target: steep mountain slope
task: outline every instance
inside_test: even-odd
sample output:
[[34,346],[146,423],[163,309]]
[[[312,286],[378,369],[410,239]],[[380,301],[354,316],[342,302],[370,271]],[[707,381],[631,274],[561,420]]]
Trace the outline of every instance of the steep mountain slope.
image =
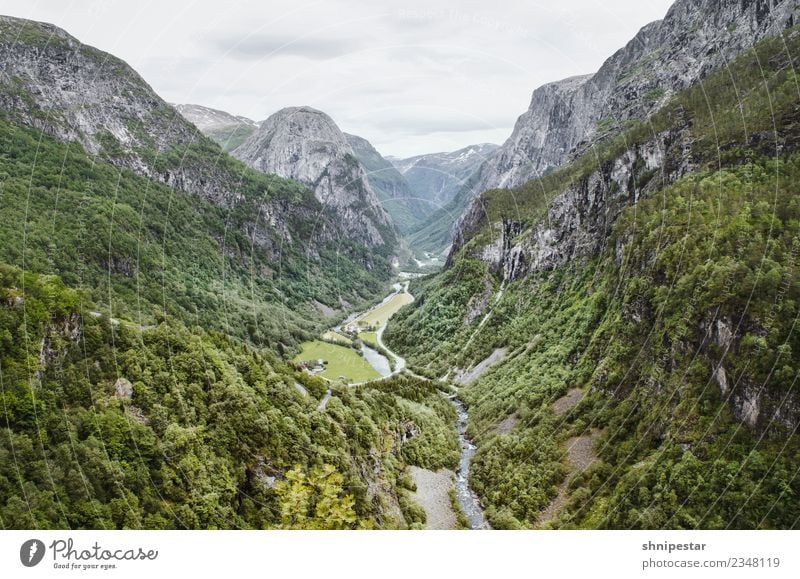
[[[405,355],[416,372],[464,381],[460,394],[470,404],[470,432],[478,446],[471,477],[494,527],[737,528],[794,528],[799,517],[800,399],[795,387],[800,365],[800,337],[797,327],[800,281],[795,262],[798,245],[800,146],[800,86],[795,72],[800,56],[800,30],[793,28],[736,58],[728,67],[669,99],[649,121],[636,124],[549,174],[515,189],[487,191],[471,206],[445,272],[412,286],[416,306],[398,314],[384,335],[388,345]],[[583,448],[583,470],[575,468],[575,446]]]
[[529,110],[519,118],[512,135],[501,148],[481,169],[475,184],[476,190],[483,191],[498,187],[513,187],[564,163],[577,148],[584,149],[597,139],[618,132],[632,119],[644,119],[665,104],[673,94],[688,87],[710,72],[722,68],[730,59],[763,38],[773,35],[799,21],[800,5],[797,0],[678,0],[672,6],[663,20],[646,25],[626,46],[610,57],[594,75],[574,78],[546,85],[534,91]]
[[[407,464],[426,468],[453,467],[458,457],[453,410],[433,383],[401,377],[356,390],[329,385],[284,361],[302,339],[318,334],[322,319],[315,301],[336,308],[372,299],[390,277],[390,260],[348,236],[336,214],[299,183],[254,171],[222,151],[162,100],[122,61],[83,44],[54,26],[5,17],[0,20],[0,240],[0,405],[4,426],[0,435],[0,528],[404,528],[425,523],[408,492]],[[327,409],[318,408],[329,389]]]
[[165,313],[277,347],[292,346],[323,320],[313,301],[339,308],[343,299],[353,303],[375,296],[390,275],[389,259],[367,249],[343,230],[335,215],[299,184],[253,171],[229,156],[166,103],[123,61],[83,44],[55,26],[7,17],[0,17],[0,133],[4,154],[0,157],[4,214],[0,260],[40,273],[58,273],[72,285],[88,288],[94,300],[112,309],[113,315],[136,317],[146,326]]
[[207,143],[198,130],[160,98],[132,68],[113,56],[81,43],[64,31],[49,24],[2,16],[0,20],[0,41],[3,56],[0,68],[0,108],[12,122],[32,127],[63,141],[79,143],[89,153],[183,191],[200,195],[221,204],[228,204],[238,195],[233,184],[237,183],[239,167],[226,162],[223,157],[215,164],[213,158],[200,158],[187,152],[203,148]]
[[254,132],[258,126],[256,122],[245,117],[232,115],[223,111],[194,104],[176,104],[175,108],[183,117],[198,128],[207,136],[216,142],[226,151],[230,151],[236,148]]
[[369,183],[384,207],[401,233],[407,233],[425,219],[429,214],[427,204],[420,200],[406,180],[390,162],[384,158],[380,154],[366,139],[345,133],[345,137],[355,156],[365,171]]
[[344,135],[328,115],[310,107],[289,107],[274,113],[240,146],[231,153],[255,170],[296,180],[311,188],[320,202],[334,212],[339,223],[349,236],[370,247],[377,248],[386,256],[393,254],[397,244],[396,233],[388,215],[368,183],[363,169],[354,155]]

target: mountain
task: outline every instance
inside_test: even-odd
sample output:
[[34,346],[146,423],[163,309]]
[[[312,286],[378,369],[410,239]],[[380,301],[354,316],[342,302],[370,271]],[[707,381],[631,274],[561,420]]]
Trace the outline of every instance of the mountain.
[[306,106],[285,108],[275,113],[265,120],[253,134],[231,153],[255,170],[295,180],[311,188],[320,202],[334,212],[342,228],[354,239],[370,247],[381,247],[386,255],[392,254],[397,244],[396,233],[389,217],[369,183],[345,136],[330,117],[321,111]]
[[485,143],[470,146],[451,152],[426,154],[403,159],[393,157],[389,159],[417,194],[429,202],[428,213],[449,204],[478,168],[499,147],[493,144]]
[[418,225],[408,236],[408,243],[417,254],[440,255],[446,253],[450,245],[452,228],[477,192],[473,187],[476,170],[497,150],[497,146],[489,143],[470,146],[453,152],[429,154],[417,156],[406,159],[391,158],[391,161],[403,175],[419,197],[425,199],[428,211],[428,218]]
[[647,25],[624,47],[611,56],[595,74],[568,79],[546,85],[534,91],[529,110],[518,119],[512,135],[482,168],[475,184],[475,190],[483,191],[498,187],[513,187],[564,163],[577,149],[585,150],[597,140],[619,132],[628,121],[645,118],[661,107],[677,92],[689,87],[710,72],[721,68],[734,56],[749,48],[762,38],[774,35],[796,22],[800,12],[796,0],[743,1],[735,0],[679,0],[672,5],[664,19]]
[[97,303],[113,309],[117,317],[136,316],[146,326],[165,314],[280,348],[291,348],[325,321],[315,302],[337,309],[345,302],[359,303],[379,293],[391,274],[390,256],[370,250],[342,229],[340,215],[328,208],[302,184],[253,171],[224,152],[155,93],[149,85],[122,60],[84,44],[53,25],[0,16],[0,45],[6,57],[0,64],[0,137],[5,151],[0,163],[4,178],[0,260],[40,273],[61,275],[68,285],[85,287]]
[[[389,258],[353,239],[341,225],[342,212],[321,203],[305,185],[250,169],[229,155],[169,106],[125,62],[84,44],[53,25],[0,16],[0,202],[0,354],[3,427],[0,437],[0,520],[3,528],[139,529],[420,528],[425,518],[411,497],[407,466],[454,469],[459,455],[453,408],[433,382],[400,376],[366,388],[348,388],[311,376],[289,362],[299,343],[329,327],[322,314],[361,306],[387,288],[391,272]],[[347,207],[357,221],[360,206]]]
[[258,123],[243,116],[235,116],[223,111],[194,104],[176,104],[175,108],[181,115],[198,128],[207,136],[216,142],[226,151],[230,151],[234,149],[247,139],[258,127]]
[[[800,451],[800,399],[795,388],[800,353],[797,329],[800,280],[795,264],[800,168],[800,100],[794,68],[800,53],[796,2],[689,2],[678,0],[663,22],[647,26],[637,38],[656,54],[646,63],[635,57],[636,43],[614,56],[602,74],[619,81],[613,88],[596,75],[547,86],[535,97],[558,112],[532,111],[526,119],[549,118],[553,123],[534,150],[541,176],[511,188],[486,190],[468,207],[444,272],[411,283],[414,305],[398,313],[383,335],[388,346],[404,356],[414,373],[458,382],[470,414],[469,433],[477,447],[469,481],[482,500],[494,528],[793,528],[800,508],[800,481],[794,476]],[[596,98],[627,121],[590,147],[576,146],[573,128],[605,108],[582,107]],[[657,104],[639,98],[650,81],[668,87]],[[556,106],[559,94],[568,96],[566,106]],[[525,179],[514,172],[505,185]],[[766,37],[753,46],[749,35]]]
[[400,232],[406,234],[426,218],[429,210],[426,204],[393,165],[378,152],[366,139],[345,133],[345,137],[353,152],[366,173],[367,180]]

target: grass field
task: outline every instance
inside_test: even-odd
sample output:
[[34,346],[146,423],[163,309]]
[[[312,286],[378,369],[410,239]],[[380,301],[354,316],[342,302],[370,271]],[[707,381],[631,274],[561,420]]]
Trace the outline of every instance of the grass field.
[[404,306],[412,302],[413,298],[410,294],[403,292],[394,295],[391,299],[375,308],[356,320],[356,322],[363,322],[369,325],[374,325],[378,327],[382,326],[387,323],[388,319]]
[[295,359],[295,361],[322,359],[328,362],[324,371],[319,373],[318,375],[331,380],[338,380],[340,376],[344,376],[349,382],[358,382],[377,378],[381,375],[362,357],[356,351],[349,347],[336,345],[321,341],[314,341],[301,343],[302,351]]
[[322,339],[328,341],[334,341],[342,344],[349,345],[353,342],[351,339],[335,331],[329,330],[322,335]]
[[366,345],[374,349],[378,349],[377,336],[376,332],[360,332],[358,336]]

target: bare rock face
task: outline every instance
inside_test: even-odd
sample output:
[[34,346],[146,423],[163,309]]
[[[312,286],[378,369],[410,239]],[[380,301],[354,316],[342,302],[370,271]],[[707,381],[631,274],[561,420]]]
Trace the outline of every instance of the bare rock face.
[[[648,118],[678,91],[684,90],[763,39],[776,34],[800,20],[800,0],[676,0],[664,20],[646,25],[631,42],[608,59],[596,74],[548,84],[534,91],[530,110],[519,119],[511,137],[479,170],[475,192],[500,187],[515,187],[585,152],[592,143],[621,129],[627,120]],[[619,158],[559,193],[549,205],[547,218],[515,244],[509,245],[508,223],[489,224],[496,232],[495,243],[478,253],[496,271],[502,269],[506,280],[518,279],[533,271],[552,269],[575,257],[585,256],[603,248],[609,230],[620,211],[649,190],[679,178],[693,167],[686,136],[678,130],[655,136],[649,143],[626,150]],[[479,197],[473,200],[452,230],[453,243],[450,260],[486,222],[486,216]]]
[[256,170],[296,180],[308,186],[323,205],[332,209],[339,219],[339,224],[347,234],[369,246],[393,246],[396,242],[396,235],[389,216],[383,209],[376,195],[367,182],[366,176],[344,135],[329,116],[313,108],[304,106],[285,108],[272,115],[240,146],[232,154]]
[[131,382],[124,377],[120,377],[115,383],[114,386],[115,396],[120,399],[129,400],[132,398],[133,390],[133,386]]
[[539,174],[549,167],[560,165],[574,145],[583,138],[586,128],[590,123],[590,110],[578,103],[579,89],[592,79],[592,75],[574,77],[544,85],[534,91],[529,109],[518,119],[511,137],[480,167],[478,183],[473,189],[477,191],[517,186]]
[[487,225],[493,229],[493,241],[489,244],[472,250],[473,255],[488,264],[490,271],[502,274],[504,281],[511,282],[535,272],[554,269],[575,258],[591,255],[603,249],[608,240],[608,235],[619,213],[627,206],[637,202],[639,198],[676,180],[693,169],[696,165],[690,154],[688,131],[682,129],[675,129],[654,135],[648,142],[623,151],[620,155],[569,186],[552,200],[548,208],[547,216],[524,233],[520,222],[509,219],[489,224],[480,200],[476,200],[462,219],[459,234],[455,238],[451,259],[477,230]]
[[[124,146],[154,145],[160,149],[175,141],[189,141],[195,130],[186,122],[173,122],[177,115],[169,113],[169,107],[155,95],[143,79],[122,61],[93,48],[81,44],[78,40],[53,25],[0,16],[0,40],[3,56],[0,72],[0,81],[6,90],[0,92],[0,102],[3,110],[16,112],[30,124],[67,141],[78,141],[91,153],[99,153],[104,136],[112,136]],[[159,130],[146,135],[137,130],[137,124],[157,124]]]
[[597,140],[623,126],[626,120],[646,118],[660,107],[675,93],[686,88],[764,38],[775,34],[799,21],[800,9],[797,0],[676,0],[664,19],[647,25],[623,48],[610,57],[594,75],[572,78],[546,85],[534,91],[529,110],[518,119],[512,135],[496,153],[481,167],[474,190],[478,192],[501,187],[515,187],[559,165]]
[[[280,183],[282,189],[296,191],[296,195],[270,195],[269,180],[254,185],[259,191],[248,191],[249,181],[243,185],[242,166],[223,156],[218,146],[172,106],[159,97],[137,72],[120,59],[87,45],[54,25],[0,15],[0,115],[13,123],[31,127],[60,140],[79,144],[91,155],[180,191],[201,197],[219,207],[230,208],[248,205],[243,228],[256,247],[272,259],[278,259],[285,244],[304,243],[304,249],[312,259],[318,259],[320,246],[343,240],[359,248],[364,237],[378,243],[386,237],[392,240],[393,231],[382,212],[374,211],[374,220],[365,219],[357,202],[343,202],[339,213],[329,211],[298,184]],[[184,105],[182,112],[210,129],[226,122],[226,113]],[[329,182],[352,181],[347,166],[331,167],[324,177]],[[111,270],[124,275],[133,275],[131,263],[107,264]],[[338,225],[343,222],[354,224],[345,233],[363,225],[357,236],[344,235]],[[254,131],[257,123],[228,115]]]

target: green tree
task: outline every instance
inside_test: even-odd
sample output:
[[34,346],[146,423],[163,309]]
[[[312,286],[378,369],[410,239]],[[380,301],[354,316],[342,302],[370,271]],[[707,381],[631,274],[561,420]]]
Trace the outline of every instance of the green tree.
[[315,467],[308,475],[299,464],[288,472],[285,479],[276,484],[275,489],[280,501],[281,527],[289,529],[316,529],[335,530],[356,528],[358,521],[354,507],[353,495],[343,495],[343,477],[334,466],[327,464],[320,467]]

